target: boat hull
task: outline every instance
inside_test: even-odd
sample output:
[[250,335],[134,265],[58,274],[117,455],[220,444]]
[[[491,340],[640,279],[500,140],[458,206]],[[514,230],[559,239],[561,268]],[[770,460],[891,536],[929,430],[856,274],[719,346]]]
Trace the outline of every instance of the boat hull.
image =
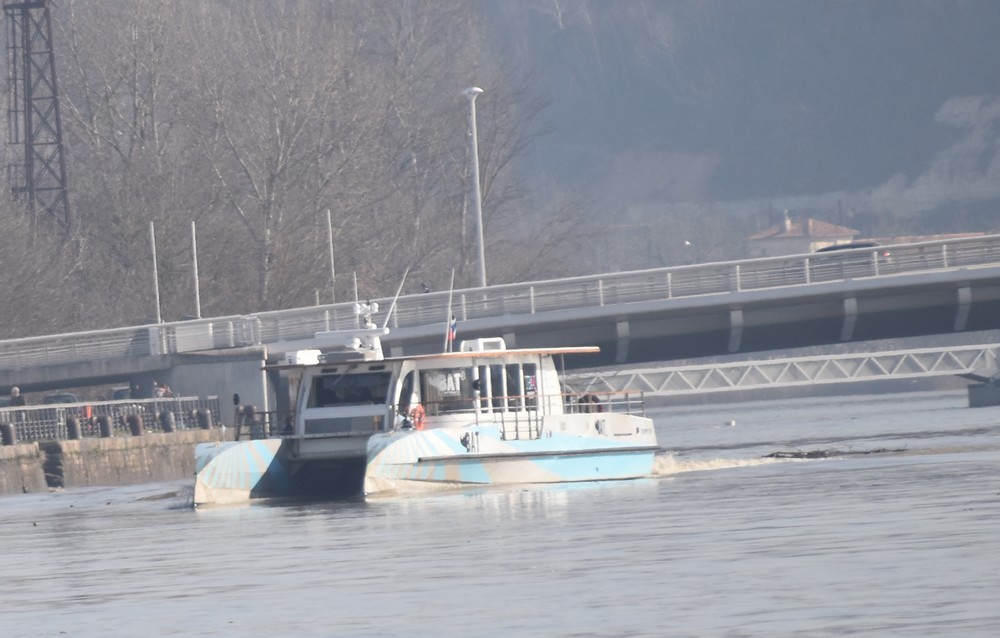
[[297,456],[297,447],[289,439],[264,439],[247,441],[213,444],[202,444],[196,447],[196,476],[193,501],[195,506],[240,504],[256,499],[301,497],[334,498],[362,496],[366,458],[364,453],[350,455],[342,453],[333,458],[301,460]]
[[196,475],[194,497],[194,504],[230,504],[244,502],[253,499],[285,494],[291,489],[291,484],[288,469],[283,462],[282,439],[263,439],[238,442],[198,444],[195,451]]
[[[339,437],[337,441],[304,441],[292,438],[199,445],[196,450],[195,505],[240,503],[259,498],[302,497],[360,497],[366,494],[416,492],[461,485],[492,486],[622,480],[651,476],[658,447],[651,420],[642,417],[606,414],[597,416],[565,415],[550,419],[533,430],[513,430],[500,424],[469,425],[418,430],[402,430],[361,436]],[[303,443],[311,443],[312,453],[304,454]],[[525,438],[512,437],[512,430]]]
[[375,436],[370,440],[365,482],[365,494],[415,491],[459,485],[506,485],[635,479],[652,475],[655,454],[659,449],[652,437],[633,437],[627,441],[618,441],[605,437],[588,437],[558,434],[527,440],[503,440],[498,427],[443,429],[406,433],[390,433]]

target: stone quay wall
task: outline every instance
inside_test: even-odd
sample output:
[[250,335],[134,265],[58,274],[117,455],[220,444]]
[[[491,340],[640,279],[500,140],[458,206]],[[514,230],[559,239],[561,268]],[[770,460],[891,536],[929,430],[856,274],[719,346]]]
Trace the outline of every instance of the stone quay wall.
[[0,446],[0,494],[43,492],[48,490],[43,467],[44,461],[44,456],[37,443],[30,443],[8,446]]
[[53,489],[92,486],[115,486],[175,480],[194,476],[194,450],[197,443],[219,441],[221,434],[219,427],[206,430],[188,430],[169,433],[151,433],[135,436],[49,441],[0,447],[0,494],[43,492]]

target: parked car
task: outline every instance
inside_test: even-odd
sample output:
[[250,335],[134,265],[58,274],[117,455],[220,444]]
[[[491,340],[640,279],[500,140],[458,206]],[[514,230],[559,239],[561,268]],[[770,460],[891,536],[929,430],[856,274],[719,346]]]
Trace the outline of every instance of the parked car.
[[872,241],[860,241],[827,246],[814,251],[816,256],[812,259],[811,280],[816,281],[872,276],[882,273],[885,266],[891,264],[892,258],[890,250]]
[[52,408],[38,413],[39,418],[46,419],[52,418],[52,414],[59,420],[70,417],[81,419],[89,419],[90,415],[89,408],[77,405],[70,407],[63,407],[64,404],[76,404],[80,403],[80,399],[75,393],[67,392],[58,392],[46,396],[41,400],[41,405]]
[[817,253],[835,252],[847,250],[852,250],[864,248],[882,248],[878,253],[879,259],[887,259],[891,257],[891,252],[886,248],[880,246],[877,242],[871,241],[859,241],[842,244],[836,244],[824,247],[816,250]]
[[130,386],[112,387],[111,400],[124,400],[132,398],[131,390]]
[[79,397],[76,394],[68,392],[63,392],[61,393],[57,393],[45,396],[42,402],[43,405],[61,404],[72,403],[80,403]]

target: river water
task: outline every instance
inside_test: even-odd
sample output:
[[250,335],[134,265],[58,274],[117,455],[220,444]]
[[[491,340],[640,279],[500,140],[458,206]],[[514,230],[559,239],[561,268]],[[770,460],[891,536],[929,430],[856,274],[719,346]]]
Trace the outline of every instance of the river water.
[[[363,502],[290,503],[192,510],[190,481],[0,497],[0,635],[7,636],[849,636],[1000,636],[1000,407],[968,409],[964,393],[947,392],[758,402],[666,409],[654,413],[663,454],[656,478],[604,484],[468,491]],[[778,451],[819,451],[830,457],[806,460],[761,458]]]

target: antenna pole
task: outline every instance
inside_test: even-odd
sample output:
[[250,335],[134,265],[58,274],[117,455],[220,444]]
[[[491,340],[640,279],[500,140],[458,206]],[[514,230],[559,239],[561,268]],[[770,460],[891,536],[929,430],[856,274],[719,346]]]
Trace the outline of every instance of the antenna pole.
[[451,275],[451,282],[449,288],[449,292],[445,325],[445,335],[443,351],[447,352],[452,350],[450,346],[451,342],[451,332],[452,303],[453,295],[455,271],[453,267]]
[[409,267],[407,267],[399,286],[396,292],[395,296],[388,312],[387,313],[383,327],[383,328],[387,328],[391,316],[396,306],[398,298],[401,292],[402,288],[404,284],[409,271]]

